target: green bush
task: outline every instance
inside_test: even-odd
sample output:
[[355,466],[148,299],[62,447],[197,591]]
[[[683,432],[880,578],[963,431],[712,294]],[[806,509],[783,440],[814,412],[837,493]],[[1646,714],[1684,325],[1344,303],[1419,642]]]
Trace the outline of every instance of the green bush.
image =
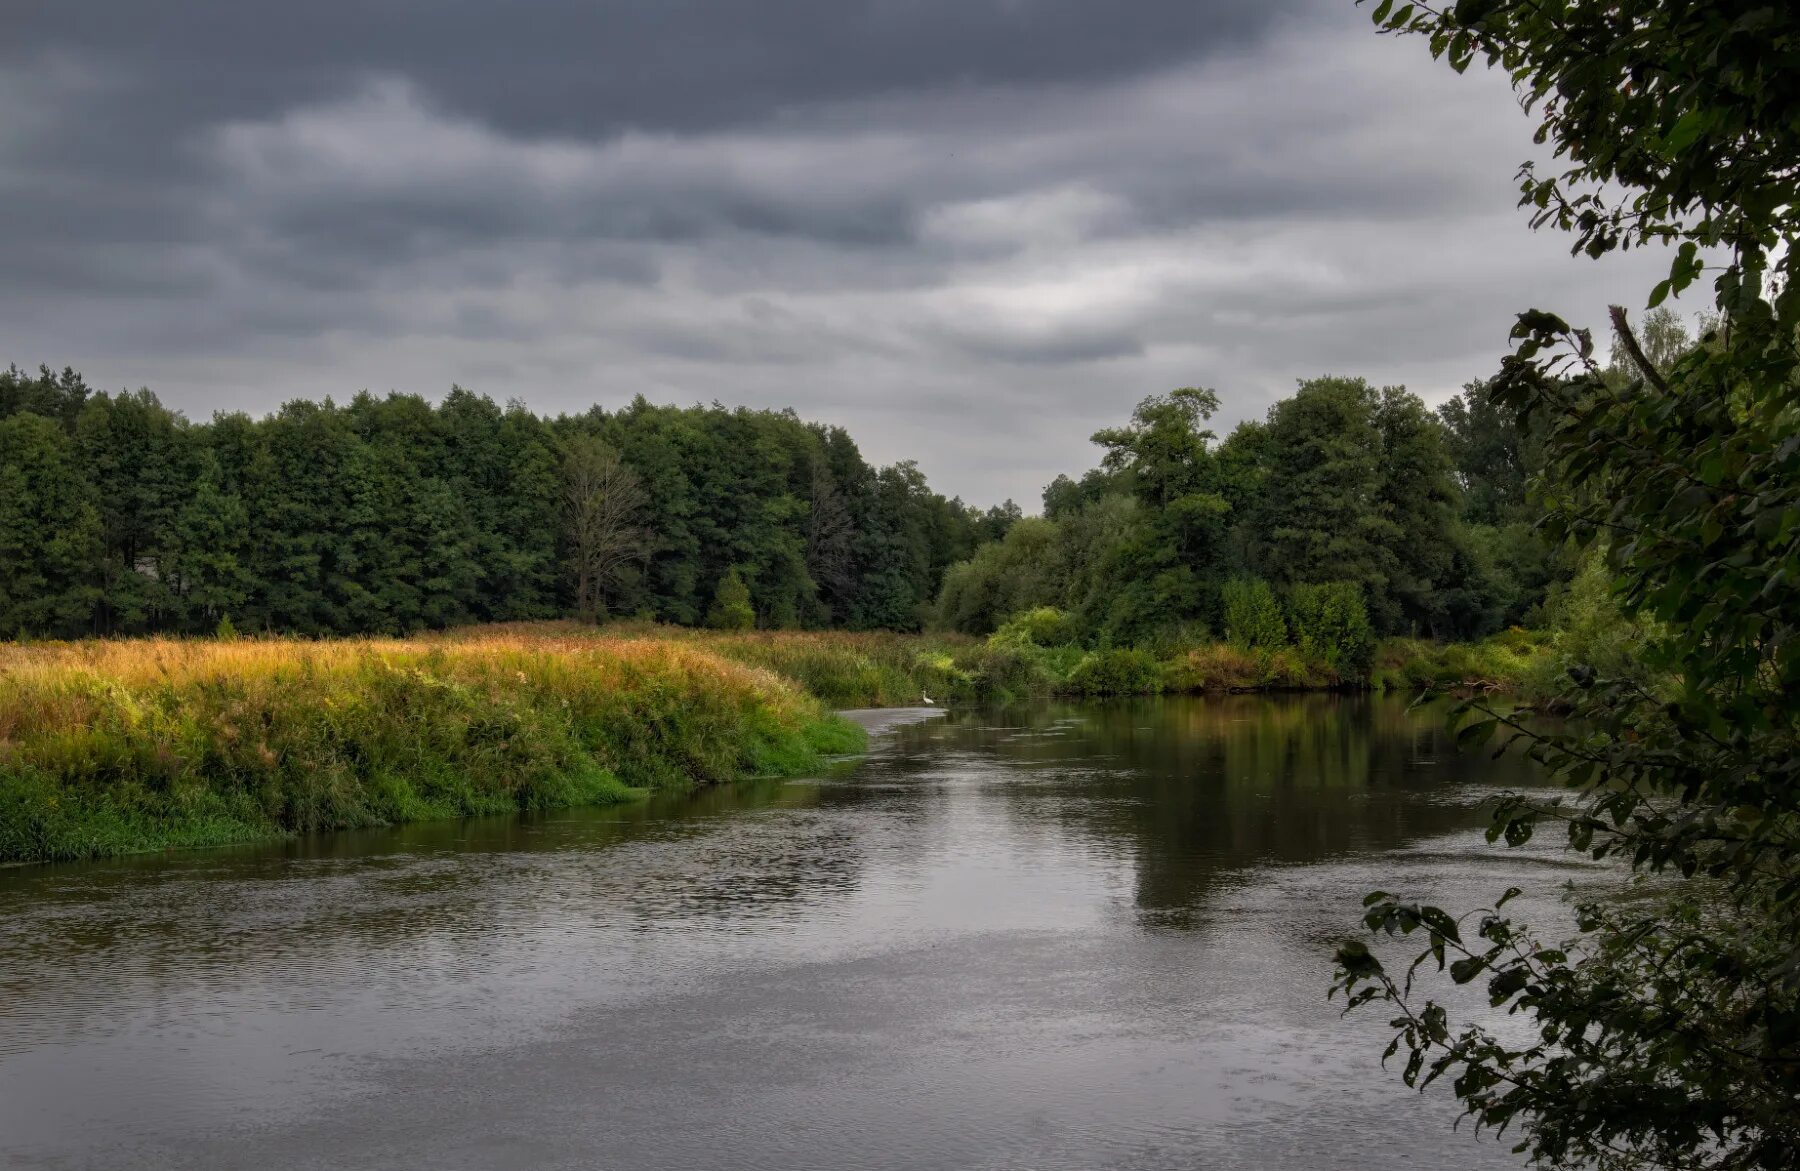
[[1126,648],[1090,652],[1085,656],[1069,675],[1063,689],[1072,694],[1099,696],[1156,694],[1163,689],[1163,668],[1155,657],[1147,651]]
[[1630,680],[1652,691],[1669,690],[1670,682],[1648,665],[1644,649],[1665,632],[1660,624],[1645,615],[1627,617],[1614,591],[1613,575],[1608,568],[1603,551],[1597,549],[1587,554],[1573,580],[1553,591],[1544,608],[1552,631],[1549,652],[1538,661],[1534,681],[1536,689],[1549,694],[1560,689],[1570,667],[1589,666],[1603,677]]
[[1040,647],[1057,647],[1069,645],[1078,641],[1079,633],[1073,616],[1065,611],[1045,606],[1022,611],[1011,616],[988,640],[991,646],[1017,646],[1022,644]]
[[1287,629],[1278,600],[1268,583],[1259,578],[1234,578],[1226,582],[1222,588],[1226,641],[1239,649],[1269,652],[1287,645]]
[[1294,586],[1290,595],[1290,623],[1297,648],[1305,659],[1322,661],[1328,669],[1345,679],[1361,679],[1366,677],[1371,666],[1374,648],[1374,637],[1360,585],[1352,581]]
[[706,624],[713,629],[726,630],[747,630],[755,627],[755,613],[751,604],[749,592],[737,568],[733,565],[721,579],[716,591],[714,600],[706,616]]
[[1170,660],[1178,658],[1196,647],[1208,645],[1214,642],[1209,627],[1202,621],[1192,619],[1183,621],[1166,622],[1156,626],[1134,644],[1140,649],[1147,651],[1160,660]]

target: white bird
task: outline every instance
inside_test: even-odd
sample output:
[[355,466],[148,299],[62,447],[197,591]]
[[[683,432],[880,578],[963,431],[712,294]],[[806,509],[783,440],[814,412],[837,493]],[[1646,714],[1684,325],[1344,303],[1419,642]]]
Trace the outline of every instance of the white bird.
[[927,694],[922,693],[922,700],[925,705],[935,706],[936,702]]

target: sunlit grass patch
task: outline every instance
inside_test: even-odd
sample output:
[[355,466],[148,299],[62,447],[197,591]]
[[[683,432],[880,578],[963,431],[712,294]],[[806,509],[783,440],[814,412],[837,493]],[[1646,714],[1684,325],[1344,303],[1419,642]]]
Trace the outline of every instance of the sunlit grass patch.
[[549,627],[496,629],[426,640],[130,640],[0,646],[0,859],[25,860],[90,857],[168,846],[208,845],[296,833],[626,800],[637,792],[807,771],[829,754],[859,749],[861,734],[783,676],[678,640],[596,640]]

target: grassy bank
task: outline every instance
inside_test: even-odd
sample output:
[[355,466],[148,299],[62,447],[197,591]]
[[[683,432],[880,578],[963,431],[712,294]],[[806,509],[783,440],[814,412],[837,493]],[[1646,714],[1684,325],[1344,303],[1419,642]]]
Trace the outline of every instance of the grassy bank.
[[1544,669],[1542,640],[1516,631],[1468,647],[1395,640],[1379,645],[1369,677],[1349,679],[1292,647],[1258,653],[1220,644],[1165,648],[1099,649],[1040,645],[1028,638],[825,632],[718,632],[629,624],[599,627],[551,623],[466,629],[410,640],[131,640],[0,645],[0,861],[69,859],[432,819],[619,802],[651,789],[679,789],[757,775],[795,775],[818,767],[825,755],[859,750],[862,732],[828,712],[834,707],[986,702],[1040,697],[1375,687],[1517,688]]
[[212,845],[333,829],[627,800],[641,791],[811,770],[828,754],[860,749],[863,735],[789,680],[682,639],[628,640],[569,637],[552,628],[471,633],[453,639],[306,642],[282,640],[228,642],[153,640],[0,646],[0,860],[43,860],[91,857],[166,847]]
[[[914,705],[927,695],[940,703],[996,702],[1035,698],[1365,688],[1414,692],[1426,687],[1512,691],[1528,688],[1547,669],[1546,642],[1540,635],[1515,629],[1474,644],[1439,644],[1423,640],[1389,639],[1377,645],[1368,673],[1349,675],[1291,646],[1271,651],[1244,650],[1221,642],[1141,648],[1086,649],[1069,645],[1045,645],[1017,635],[980,638],[951,634],[908,635],[885,632],[712,631],[638,623],[617,623],[599,627],[563,623],[491,628],[594,644],[673,643],[702,648],[721,657],[782,675],[833,708]],[[453,643],[489,635],[474,630],[437,636]]]

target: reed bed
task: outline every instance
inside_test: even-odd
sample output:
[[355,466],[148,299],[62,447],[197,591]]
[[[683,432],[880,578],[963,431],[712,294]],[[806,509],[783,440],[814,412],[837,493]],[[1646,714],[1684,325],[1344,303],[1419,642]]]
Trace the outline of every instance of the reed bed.
[[[832,632],[714,632],[630,622],[597,627],[564,622],[489,626],[403,639],[102,640],[0,645],[0,862],[69,859],[432,819],[620,802],[652,789],[679,789],[757,775],[794,775],[818,768],[826,756],[861,749],[862,732],[830,713],[831,708],[1014,700],[1038,696],[1332,688],[1348,683],[1290,648],[1262,654],[1215,643],[1151,650],[1059,647],[948,635]],[[1511,632],[1466,648],[1394,639],[1378,649],[1370,686],[1411,689],[1426,686],[1514,687],[1545,663],[1540,638]]]
[[451,638],[308,641],[277,639],[230,641],[150,639],[0,646],[0,859],[31,861],[91,857],[148,849],[205,845],[407,821],[623,801],[646,790],[680,788],[759,775],[791,775],[818,767],[826,755],[860,749],[862,734],[782,676],[680,640],[595,639],[552,628],[490,630]]
[[939,633],[760,631],[726,632],[627,621],[596,627],[566,621],[448,631],[435,638],[456,643],[505,631],[577,645],[675,644],[703,648],[726,659],[774,672],[836,708],[896,706],[920,703],[925,696],[951,703],[1010,701],[1034,698],[1189,693],[1333,690],[1371,688],[1415,691],[1424,686],[1516,691],[1543,673],[1543,638],[1524,631],[1509,631],[1476,644],[1439,644],[1423,640],[1391,639],[1379,644],[1368,678],[1345,678],[1325,663],[1290,646],[1263,652],[1207,640],[1152,649],[1089,649]]

